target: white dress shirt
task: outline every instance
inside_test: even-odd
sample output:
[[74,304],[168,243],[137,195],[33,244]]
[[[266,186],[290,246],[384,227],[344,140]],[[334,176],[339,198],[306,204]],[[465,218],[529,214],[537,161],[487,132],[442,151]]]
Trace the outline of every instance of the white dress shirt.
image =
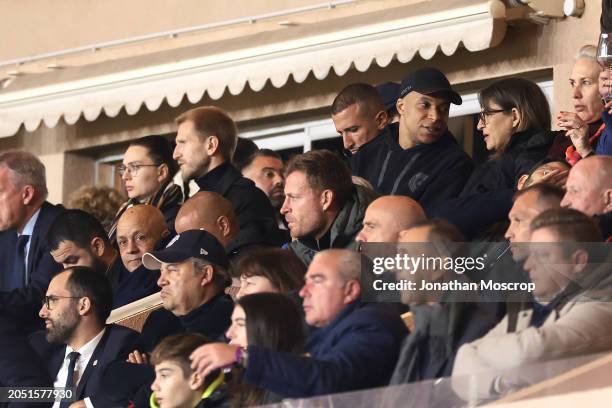
[[[105,330],[104,328],[103,330],[78,350],[73,350],[68,344],[66,347],[64,359],[56,378],[54,382],[54,388],[64,387],[66,383],[68,371],[69,361],[68,355],[73,351],[77,351],[80,355],[76,363],[74,371],[75,375],[75,380],[74,384],[75,390],[96,348],[101,340]],[[89,400],[89,398],[85,398],[85,402],[88,408],[92,408],[93,406]],[[60,401],[55,401],[52,408],[59,408]],[[97,360],[91,364],[96,365],[97,364]]]

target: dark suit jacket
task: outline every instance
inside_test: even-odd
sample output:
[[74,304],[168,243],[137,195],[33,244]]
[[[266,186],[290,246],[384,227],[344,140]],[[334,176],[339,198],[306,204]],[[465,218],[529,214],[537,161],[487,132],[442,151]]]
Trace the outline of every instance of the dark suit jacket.
[[[95,407],[112,407],[113,405],[109,403],[107,397],[100,392],[103,373],[110,363],[119,360],[125,360],[130,352],[134,349],[134,345],[138,338],[138,333],[130,329],[116,325],[107,325],[105,332],[88,363],[75,390],[76,400],[81,400],[89,396]],[[65,357],[66,345],[53,345],[47,342],[44,331],[40,331],[33,334],[30,339],[32,346],[39,355],[46,361],[48,373],[52,379],[56,378]]]
[[230,244],[232,249],[240,248],[244,246],[256,244],[278,246],[282,244],[273,209],[268,198],[263,191],[256,187],[252,181],[243,177],[241,173],[229,163],[223,163],[195,181],[201,190],[214,192],[221,195],[232,203],[240,228],[238,235]]
[[297,398],[357,390],[386,385],[395,366],[402,341],[407,334],[407,329],[400,317],[389,305],[375,303],[367,304],[357,301],[345,307],[338,317],[328,326],[318,329],[307,339],[306,350],[312,357],[305,357],[288,353],[275,351],[259,346],[248,346],[248,363],[243,376],[246,382],[284,397]]
[[[27,283],[25,287],[9,291],[0,291],[0,310],[19,317],[24,324],[39,328],[41,321],[37,315],[42,298],[52,277],[62,269],[62,265],[56,263],[50,255],[47,243],[47,234],[50,226],[55,218],[64,208],[60,205],[55,206],[45,201],[42,206],[31,237],[27,264]],[[5,271],[13,268],[17,238],[17,231],[13,229],[0,232],[0,270]],[[0,273],[0,282],[5,277]]]
[[49,387],[53,385],[50,377],[44,369],[44,362],[32,349],[28,341],[27,335],[21,330],[19,322],[15,319],[8,316],[4,313],[0,312],[0,386],[5,387]]

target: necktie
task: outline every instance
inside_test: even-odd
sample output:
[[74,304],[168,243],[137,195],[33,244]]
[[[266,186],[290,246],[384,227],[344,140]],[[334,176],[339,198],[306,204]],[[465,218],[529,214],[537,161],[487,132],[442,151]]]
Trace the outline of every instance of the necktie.
[[25,279],[26,272],[25,257],[25,248],[30,237],[29,235],[20,235],[17,240],[16,246],[16,250],[13,269],[8,274],[5,290],[11,290],[23,287],[26,285]]
[[[66,389],[75,387],[74,379],[76,362],[80,356],[80,353],[73,351],[67,355],[69,360],[68,371],[66,379],[65,387]],[[68,407],[74,401],[73,397],[72,401],[62,400],[60,404],[60,408],[64,408]],[[75,396],[74,389],[73,391],[73,396]]]

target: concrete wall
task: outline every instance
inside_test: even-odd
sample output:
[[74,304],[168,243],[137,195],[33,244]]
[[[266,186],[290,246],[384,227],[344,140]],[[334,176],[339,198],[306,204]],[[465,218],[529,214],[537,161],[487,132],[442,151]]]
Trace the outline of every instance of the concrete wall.
[[0,0],[0,14],[4,20],[12,23],[0,25],[0,37],[9,41],[0,41],[0,60],[13,58],[135,36],[187,27],[309,5],[322,3],[322,0],[270,0],[260,1],[240,0],[224,1],[196,0],[35,0]]

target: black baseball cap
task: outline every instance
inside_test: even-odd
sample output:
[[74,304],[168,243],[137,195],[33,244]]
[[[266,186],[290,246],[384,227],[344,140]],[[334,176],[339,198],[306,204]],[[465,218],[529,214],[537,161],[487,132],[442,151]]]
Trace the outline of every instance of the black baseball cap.
[[450,102],[456,105],[462,105],[462,98],[457,92],[453,90],[447,78],[442,72],[435,68],[428,67],[416,70],[404,78],[400,85],[399,98],[403,98],[409,93],[413,91],[426,95],[435,94],[433,93],[445,94]]
[[396,82],[388,82],[376,86],[376,89],[383,101],[385,110],[388,111],[393,108],[395,108],[399,93],[400,88],[400,84]]
[[151,270],[157,270],[161,268],[161,263],[177,263],[182,262],[192,257],[206,260],[214,264],[227,268],[229,264],[224,248],[214,236],[204,230],[189,230],[177,235],[165,248],[165,249],[144,254],[142,260],[145,267]]

